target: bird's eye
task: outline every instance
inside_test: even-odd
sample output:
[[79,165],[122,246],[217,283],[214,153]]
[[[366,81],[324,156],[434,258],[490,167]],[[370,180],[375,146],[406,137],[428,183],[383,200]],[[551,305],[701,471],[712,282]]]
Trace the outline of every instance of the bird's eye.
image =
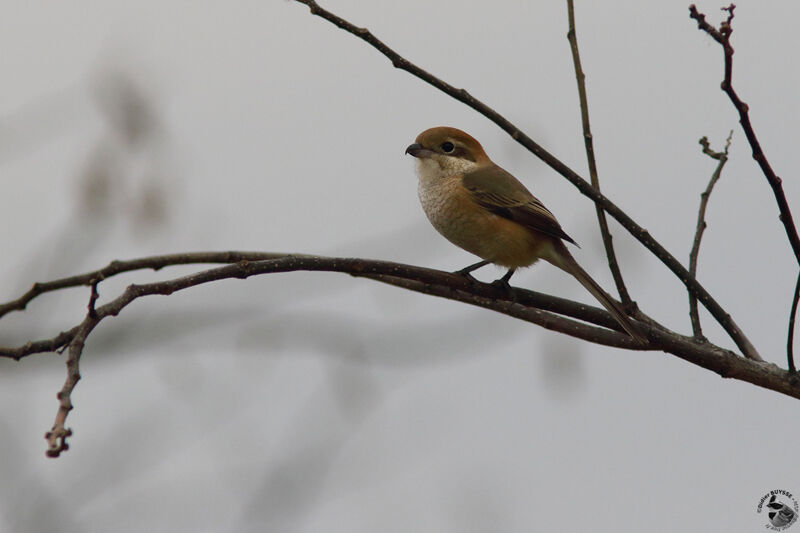
[[441,146],[442,150],[446,153],[451,153],[454,149],[455,148],[454,144],[448,141],[441,144]]

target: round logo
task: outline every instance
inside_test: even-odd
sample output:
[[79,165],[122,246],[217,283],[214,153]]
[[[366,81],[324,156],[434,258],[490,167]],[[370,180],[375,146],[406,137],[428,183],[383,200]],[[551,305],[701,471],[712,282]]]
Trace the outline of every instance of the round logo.
[[757,507],[758,514],[765,513],[767,521],[765,528],[773,530],[780,531],[787,529],[797,521],[800,511],[798,502],[790,492],[783,490],[772,490],[761,498]]

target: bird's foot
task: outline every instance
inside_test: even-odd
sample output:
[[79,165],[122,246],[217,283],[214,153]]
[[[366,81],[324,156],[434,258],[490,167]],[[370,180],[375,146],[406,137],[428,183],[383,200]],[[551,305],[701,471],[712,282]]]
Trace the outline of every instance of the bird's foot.
[[501,278],[491,282],[491,286],[501,289],[505,294],[505,296],[515,302],[517,301],[516,292],[506,279]]
[[505,292],[508,297],[514,301],[516,301],[516,294],[514,290],[511,286],[509,282],[510,279],[514,273],[516,269],[510,269],[505,275],[491,283],[492,286],[500,288]]

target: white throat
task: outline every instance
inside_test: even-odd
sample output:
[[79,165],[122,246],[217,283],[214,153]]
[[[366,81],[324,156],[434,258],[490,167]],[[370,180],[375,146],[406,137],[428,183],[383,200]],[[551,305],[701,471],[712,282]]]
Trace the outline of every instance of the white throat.
[[417,159],[417,172],[420,182],[420,186],[424,187],[429,184],[433,185],[433,182],[453,175],[466,173],[476,169],[478,165],[474,162],[466,159],[440,155],[436,155],[431,157]]

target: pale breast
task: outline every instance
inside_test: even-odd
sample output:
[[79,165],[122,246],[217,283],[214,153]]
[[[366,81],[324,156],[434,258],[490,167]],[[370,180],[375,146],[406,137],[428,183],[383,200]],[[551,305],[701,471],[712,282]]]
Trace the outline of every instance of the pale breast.
[[491,213],[474,202],[469,193],[462,185],[460,176],[434,177],[420,172],[418,195],[423,208],[430,222],[438,232],[454,244],[486,260],[508,267],[517,267],[530,265],[537,260],[536,239],[530,232],[521,226]]

